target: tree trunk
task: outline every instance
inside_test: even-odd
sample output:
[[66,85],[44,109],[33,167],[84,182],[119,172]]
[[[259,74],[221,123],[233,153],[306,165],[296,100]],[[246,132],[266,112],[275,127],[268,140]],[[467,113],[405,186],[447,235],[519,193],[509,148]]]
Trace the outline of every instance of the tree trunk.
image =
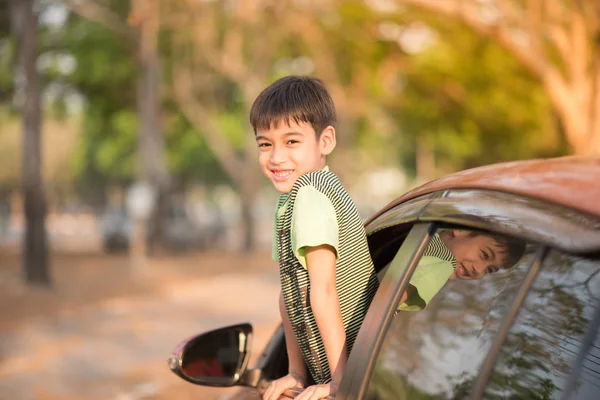
[[38,17],[34,9],[34,0],[13,0],[11,3],[13,15],[13,21],[19,44],[19,59],[17,101],[20,107],[23,120],[23,152],[21,181],[24,201],[25,229],[23,244],[23,269],[25,282],[43,285],[51,285],[49,267],[47,241],[45,225],[46,207],[41,171],[41,104],[39,76],[37,70],[38,45],[37,41]]
[[253,210],[255,204],[254,200],[257,194],[259,187],[259,172],[255,163],[255,158],[249,155],[255,150],[255,146],[251,148],[247,147],[242,164],[243,168],[241,179],[238,185],[238,190],[240,198],[241,214],[241,218],[243,234],[242,251],[247,252],[254,250],[256,246],[255,227],[255,220]]
[[169,207],[170,183],[164,157],[165,147],[160,115],[161,110],[160,85],[161,78],[160,69],[160,58],[157,47],[158,30],[159,26],[158,15],[158,3],[152,0],[138,0],[133,2],[139,18],[139,77],[137,98],[138,104],[138,116],[140,129],[138,139],[138,152],[140,169],[138,175],[139,180],[150,183],[156,191],[157,197],[151,220],[153,221],[153,229],[149,230],[149,250],[155,248],[158,243],[164,244],[164,224]]
[[245,252],[251,252],[255,247],[255,238],[254,231],[255,223],[252,211],[254,203],[253,199],[256,188],[252,188],[249,184],[244,184],[240,191],[241,211],[241,218],[243,234],[242,251]]
[[[600,79],[586,79],[585,90],[573,86],[562,79],[555,72],[547,74],[543,82],[546,90],[558,113],[568,141],[574,154],[600,156]],[[595,74],[600,75],[600,70],[590,73],[591,77]]]
[[559,109],[558,111],[561,116],[561,121],[573,153],[577,155],[600,156],[600,129],[596,128],[595,131],[587,131],[583,128],[579,127],[575,120],[580,119],[585,119],[588,117],[587,113],[583,110],[573,114],[566,113]]
[[566,101],[553,99],[568,141],[574,154],[583,155],[600,156],[600,103],[595,99],[589,99],[583,106],[573,107],[573,103],[565,107],[565,102],[569,102],[576,96],[572,95]]

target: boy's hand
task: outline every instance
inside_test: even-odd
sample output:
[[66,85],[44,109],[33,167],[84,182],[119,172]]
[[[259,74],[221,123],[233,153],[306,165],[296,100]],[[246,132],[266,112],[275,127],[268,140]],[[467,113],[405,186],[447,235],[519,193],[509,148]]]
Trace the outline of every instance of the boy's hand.
[[300,389],[304,388],[304,380],[301,379],[293,374],[289,374],[272,382],[271,383],[263,396],[263,400],[278,400],[285,390],[295,388]]
[[296,395],[295,400],[307,400],[334,399],[336,390],[335,386],[330,383],[324,384],[310,386],[297,396]]

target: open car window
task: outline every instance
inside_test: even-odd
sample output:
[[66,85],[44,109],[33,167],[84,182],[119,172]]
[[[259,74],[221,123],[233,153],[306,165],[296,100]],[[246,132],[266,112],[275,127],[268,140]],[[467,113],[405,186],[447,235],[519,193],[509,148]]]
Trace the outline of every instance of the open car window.
[[368,240],[369,250],[377,273],[381,276],[383,275],[385,269],[394,258],[398,250],[406,238],[413,225],[408,223],[404,224],[394,225],[375,232],[368,236]]
[[[371,400],[404,399],[446,399],[459,398],[477,375],[500,326],[521,285],[522,279],[530,264],[537,246],[507,237],[495,236],[482,231],[444,229],[437,231],[431,240],[411,278],[410,295],[406,302],[398,306],[398,310],[387,332],[371,378],[366,398]],[[512,267],[506,270],[505,257],[512,252]]]

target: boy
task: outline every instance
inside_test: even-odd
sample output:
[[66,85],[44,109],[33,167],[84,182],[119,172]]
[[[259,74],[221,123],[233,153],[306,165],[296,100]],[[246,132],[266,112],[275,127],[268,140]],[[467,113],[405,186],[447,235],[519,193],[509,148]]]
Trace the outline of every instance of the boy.
[[416,311],[424,309],[448,280],[456,279],[467,280],[479,279],[486,274],[513,267],[523,255],[525,250],[525,242],[521,240],[502,235],[475,230],[441,230],[432,237],[426,250],[412,276],[407,289],[403,294],[398,307],[398,311]]
[[259,95],[252,106],[250,117],[259,150],[259,164],[263,173],[281,194],[275,216],[274,259],[279,262],[282,291],[279,302],[289,360],[289,374],[272,382],[262,398],[269,400],[276,400],[286,389],[307,387],[308,372],[316,384],[305,389],[296,400],[315,400],[335,395],[343,374],[347,358],[371,301],[378,287],[378,282],[368,248],[363,224],[354,204],[335,175],[326,167],[326,158],[336,146],[335,108],[330,95],[320,80],[307,77],[289,76],[274,82]]

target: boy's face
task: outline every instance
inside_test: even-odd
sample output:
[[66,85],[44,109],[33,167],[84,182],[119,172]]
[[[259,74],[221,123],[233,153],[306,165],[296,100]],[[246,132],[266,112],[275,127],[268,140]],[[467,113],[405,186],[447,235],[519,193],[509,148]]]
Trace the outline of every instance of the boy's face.
[[469,231],[459,230],[453,230],[451,237],[447,242],[447,246],[456,258],[456,267],[451,279],[456,279],[467,280],[478,279],[487,274],[495,272],[499,270],[505,260],[505,249],[496,242],[492,237],[481,234],[476,235]]
[[265,130],[257,130],[256,139],[259,150],[259,162],[262,172],[273,184],[280,193],[289,193],[297,178],[304,174],[324,168],[326,164],[326,156],[331,153],[336,144],[334,127],[329,126],[324,129],[319,138],[309,123],[297,123],[290,121],[289,125],[281,121],[278,126]]

